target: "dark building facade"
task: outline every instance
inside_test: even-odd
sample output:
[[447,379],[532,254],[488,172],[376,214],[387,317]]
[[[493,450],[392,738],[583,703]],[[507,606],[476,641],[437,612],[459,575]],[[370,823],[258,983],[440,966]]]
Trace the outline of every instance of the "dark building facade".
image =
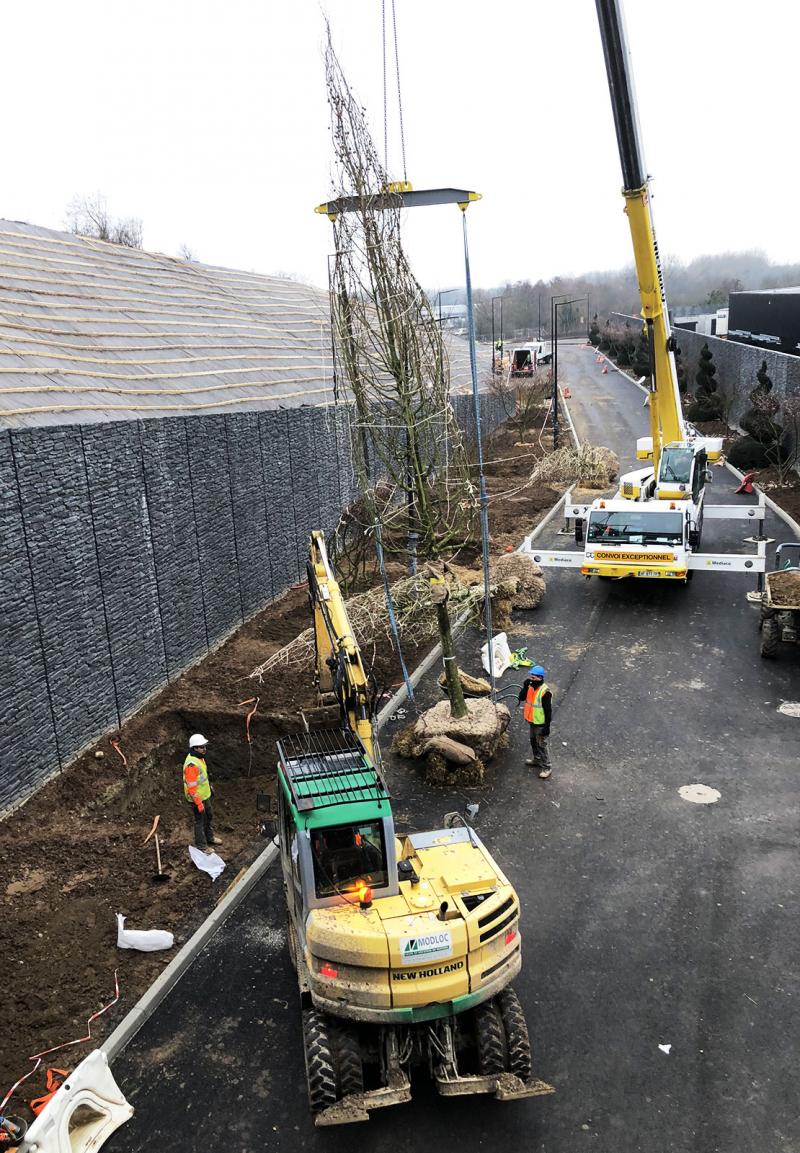
[[728,339],[793,355],[800,355],[800,287],[730,293]]

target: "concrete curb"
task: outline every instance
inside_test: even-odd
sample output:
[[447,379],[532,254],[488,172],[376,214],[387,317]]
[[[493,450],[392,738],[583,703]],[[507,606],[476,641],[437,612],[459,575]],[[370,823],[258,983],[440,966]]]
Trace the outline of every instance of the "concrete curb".
[[568,405],[565,400],[560,385],[558,389],[560,403],[565,413],[574,445],[577,450],[581,447]]
[[202,949],[263,875],[278,854],[277,841],[273,840],[259,855],[242,876],[234,880],[213,911],[183,946],[162,973],[100,1047],[111,1062],[120,1054],[161,1003],[177,984]]

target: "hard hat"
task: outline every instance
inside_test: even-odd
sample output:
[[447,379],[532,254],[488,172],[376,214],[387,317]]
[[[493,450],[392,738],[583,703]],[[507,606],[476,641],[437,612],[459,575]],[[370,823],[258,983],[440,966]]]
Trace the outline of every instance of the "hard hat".
[[196,733],[189,737],[189,748],[203,747],[207,745],[208,743],[207,739],[200,733]]
[[545,670],[543,666],[539,665],[536,665],[531,668],[529,675],[544,678],[545,676]]

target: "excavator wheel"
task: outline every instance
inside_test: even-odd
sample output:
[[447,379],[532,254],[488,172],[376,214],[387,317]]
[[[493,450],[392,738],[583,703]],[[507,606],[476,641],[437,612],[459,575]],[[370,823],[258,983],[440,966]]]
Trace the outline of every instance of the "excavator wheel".
[[479,1069],[481,1074],[488,1075],[506,1072],[508,1057],[505,1031],[502,1017],[495,999],[482,1004],[475,1009],[474,1017]]
[[344,1097],[351,1094],[363,1092],[364,1086],[363,1064],[358,1034],[354,1026],[347,1022],[339,1021],[330,1025],[330,1039],[338,1076],[339,1097]]
[[313,1009],[304,1009],[302,1015],[302,1023],[307,1087],[311,1111],[316,1113],[335,1103],[337,1099],[337,1075],[331,1037],[330,1023],[323,1014]]
[[526,1083],[531,1078],[532,1064],[531,1048],[527,1025],[522,1007],[513,988],[506,988],[498,994],[497,998],[505,1034],[508,1056],[508,1070]]
[[780,631],[778,618],[774,616],[770,616],[765,618],[762,623],[762,630],[760,646],[760,654],[762,658],[771,658],[776,657],[780,643]]

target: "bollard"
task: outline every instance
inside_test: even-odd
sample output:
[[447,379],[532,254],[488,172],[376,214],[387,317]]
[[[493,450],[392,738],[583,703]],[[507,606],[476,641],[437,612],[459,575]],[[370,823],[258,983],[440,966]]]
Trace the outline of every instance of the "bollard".
[[573,531],[571,524],[571,519],[569,515],[569,511],[572,500],[572,491],[568,490],[565,496],[564,508],[565,512],[565,518],[563,527],[559,529],[557,535],[572,535]]

